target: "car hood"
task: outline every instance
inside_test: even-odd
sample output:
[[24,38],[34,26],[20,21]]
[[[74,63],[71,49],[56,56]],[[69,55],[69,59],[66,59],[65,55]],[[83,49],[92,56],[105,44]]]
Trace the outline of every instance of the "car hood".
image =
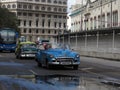
[[63,49],[50,49],[44,52],[50,55],[53,55],[55,57],[71,57],[72,58],[76,56],[77,54],[78,53],[71,51],[73,50]]
[[22,48],[23,51],[37,51],[37,49],[33,47],[29,47],[25,48]]

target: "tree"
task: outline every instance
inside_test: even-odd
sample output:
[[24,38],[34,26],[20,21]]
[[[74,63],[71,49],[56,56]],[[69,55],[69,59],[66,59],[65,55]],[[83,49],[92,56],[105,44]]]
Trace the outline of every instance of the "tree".
[[0,28],[13,28],[17,30],[18,30],[18,26],[17,21],[18,21],[16,15],[14,13],[10,12],[9,11],[8,9],[4,8],[0,8]]

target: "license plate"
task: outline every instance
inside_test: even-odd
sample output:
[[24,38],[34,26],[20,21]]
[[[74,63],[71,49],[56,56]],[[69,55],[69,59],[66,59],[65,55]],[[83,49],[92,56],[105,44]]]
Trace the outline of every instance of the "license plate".
[[35,54],[28,54],[27,56],[31,57],[35,56]]
[[72,63],[70,62],[61,62],[61,64],[66,65],[68,65]]

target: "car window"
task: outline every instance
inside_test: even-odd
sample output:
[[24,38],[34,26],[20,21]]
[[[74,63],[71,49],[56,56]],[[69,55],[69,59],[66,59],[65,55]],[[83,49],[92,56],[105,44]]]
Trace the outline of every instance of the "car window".
[[44,50],[45,49],[43,45],[41,44],[36,46],[38,47],[37,48],[41,50]]
[[35,47],[37,46],[34,44],[24,44],[20,47],[24,48]]
[[70,49],[70,46],[66,44],[59,44],[60,48],[65,49]]

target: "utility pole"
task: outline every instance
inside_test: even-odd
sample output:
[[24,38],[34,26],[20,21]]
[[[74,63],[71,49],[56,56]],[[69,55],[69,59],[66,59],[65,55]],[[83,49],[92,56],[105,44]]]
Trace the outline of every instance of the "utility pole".
[[[83,24],[82,17],[82,9],[81,12],[81,32],[83,28],[82,27],[82,22]],[[83,6],[83,0],[82,0],[82,3],[81,10]]]
[[110,1],[111,5],[111,29],[112,27],[112,0]]
[[[100,4],[101,2],[101,30],[102,28],[102,0],[101,0]],[[99,21],[98,20],[98,22],[99,22]]]

